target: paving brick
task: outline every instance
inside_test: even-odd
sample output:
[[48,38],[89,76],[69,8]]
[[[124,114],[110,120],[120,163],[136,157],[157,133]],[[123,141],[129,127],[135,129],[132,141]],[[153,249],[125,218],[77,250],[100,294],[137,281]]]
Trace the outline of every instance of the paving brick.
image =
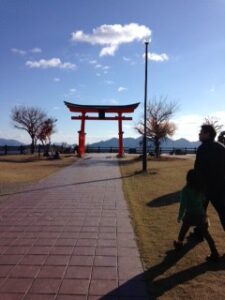
[[20,262],[21,265],[42,265],[46,259],[48,257],[45,255],[27,255],[25,256],[24,256],[22,260]]
[[23,255],[4,255],[0,256],[0,266],[3,265],[14,265],[18,263],[23,257]]
[[55,246],[51,248],[50,253],[52,255],[71,255],[73,253],[74,247],[69,246],[63,247],[65,246]]
[[112,293],[110,294],[116,293],[118,286],[117,280],[92,280],[91,283],[89,293],[91,295],[97,295],[102,296],[107,294],[108,293]]
[[41,267],[39,272],[37,276],[39,278],[62,278],[65,272],[65,266],[46,266],[46,265]]
[[61,255],[49,255],[47,258],[47,260],[45,262],[46,265],[60,265],[58,266],[62,265],[63,266],[68,264],[70,257],[71,256]]
[[10,272],[9,277],[22,278],[35,278],[39,271],[40,267],[38,266],[30,265],[32,266],[20,265],[16,265],[16,266],[12,268]]
[[62,294],[69,294],[82,295],[86,295],[88,294],[89,280],[81,279],[67,279],[63,280],[59,293]]
[[43,294],[39,295],[35,294],[27,294],[24,300],[53,300],[55,299],[55,295],[50,295],[46,294],[48,295]]
[[16,255],[25,254],[29,251],[30,247],[29,246],[25,247],[27,246],[22,247],[24,246],[15,246],[13,247],[9,247],[5,252],[6,256],[8,254],[14,254]]
[[47,279],[37,278],[33,283],[31,288],[29,292],[31,293],[40,294],[55,294],[59,291],[58,290],[61,283],[61,281],[60,279],[56,279],[48,278]]
[[9,272],[13,267],[13,265],[1,265],[0,268],[0,277],[6,277]]
[[9,278],[1,285],[0,290],[0,292],[7,293],[26,293],[29,289],[32,283],[32,279],[10,278]]
[[51,247],[47,246],[34,246],[30,248],[28,252],[28,254],[33,255],[31,254],[35,255],[39,255],[43,254],[41,255],[45,254],[45,255],[49,254],[49,253],[51,249]]
[[92,279],[116,279],[118,278],[117,269],[116,267],[98,267],[94,266],[92,273]]
[[87,297],[86,296],[78,295],[58,295],[56,299],[57,300],[87,300]]
[[0,299],[3,300],[22,300],[24,296],[24,294],[15,294],[5,293],[1,293],[0,295]]
[[89,279],[91,278],[92,268],[91,266],[69,266],[66,272],[65,278],[85,279]]
[[117,256],[117,249],[115,246],[114,248],[110,247],[97,247],[96,250],[96,255],[99,256]]
[[91,247],[85,246],[87,247],[83,246],[85,247],[75,247],[73,251],[73,255],[79,255],[77,256],[82,255],[87,255],[91,256],[95,254],[96,249],[95,247]]
[[91,256],[85,255],[86,256],[75,255],[77,256],[72,256],[70,261],[69,264],[69,265],[84,266],[91,266],[93,265],[94,257],[95,256]]
[[116,267],[117,265],[117,258],[114,256],[95,256],[94,263],[95,266],[111,266]]

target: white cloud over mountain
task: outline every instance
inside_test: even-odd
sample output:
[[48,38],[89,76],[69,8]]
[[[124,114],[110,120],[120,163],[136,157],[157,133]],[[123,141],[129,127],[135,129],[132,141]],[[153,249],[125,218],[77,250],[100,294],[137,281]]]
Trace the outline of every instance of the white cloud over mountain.
[[99,45],[103,46],[100,52],[99,56],[113,56],[118,49],[121,44],[130,43],[136,41],[142,41],[146,39],[150,39],[151,31],[148,27],[134,23],[131,23],[126,25],[117,24],[111,25],[104,24],[97,28],[93,29],[92,34],[86,34],[82,31],[76,31],[72,33],[72,41],[77,42],[84,42],[89,43],[93,45]]
[[68,69],[72,70],[76,69],[76,65],[69,62],[67,62],[63,63],[60,59],[61,58],[53,58],[48,60],[42,59],[38,61],[30,61],[30,60],[26,62],[26,66],[27,66],[30,68],[40,68],[44,69],[51,68]]

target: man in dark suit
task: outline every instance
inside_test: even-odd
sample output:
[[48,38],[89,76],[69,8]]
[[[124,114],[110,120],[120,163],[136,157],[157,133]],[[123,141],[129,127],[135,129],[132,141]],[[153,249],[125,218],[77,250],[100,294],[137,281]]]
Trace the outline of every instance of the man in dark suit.
[[220,143],[215,141],[216,132],[213,126],[208,124],[204,124],[201,126],[201,130],[199,134],[199,140],[203,143],[198,147],[194,167],[202,181],[204,186],[205,194],[207,199],[207,203],[205,209],[207,209],[208,203],[210,201],[217,212],[222,226],[225,232],[225,146]]

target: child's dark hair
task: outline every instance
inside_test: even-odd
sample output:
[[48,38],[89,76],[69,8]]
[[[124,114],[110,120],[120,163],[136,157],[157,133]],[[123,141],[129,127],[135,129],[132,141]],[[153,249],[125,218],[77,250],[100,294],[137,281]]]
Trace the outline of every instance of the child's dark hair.
[[201,181],[197,173],[194,169],[190,169],[187,173],[186,179],[187,183],[187,186],[193,189],[198,192],[201,192],[203,189]]

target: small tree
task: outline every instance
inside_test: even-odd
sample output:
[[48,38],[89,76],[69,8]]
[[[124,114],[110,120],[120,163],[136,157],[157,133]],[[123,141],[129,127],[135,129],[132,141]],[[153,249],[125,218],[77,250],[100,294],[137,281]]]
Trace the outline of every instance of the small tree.
[[15,129],[16,128],[24,130],[30,135],[31,139],[31,151],[32,155],[34,153],[34,149],[37,141],[37,135],[42,124],[45,119],[47,118],[46,113],[39,108],[34,107],[22,106],[16,106],[16,107],[12,109],[11,116]]
[[211,125],[215,128],[216,132],[218,133],[222,130],[223,126],[223,125],[219,123],[219,121],[216,117],[210,116],[208,116],[204,118],[204,124]]
[[47,156],[49,155],[49,149],[51,142],[51,136],[55,131],[55,125],[57,121],[57,119],[51,117],[43,121],[41,125],[37,134],[37,139],[39,139],[44,147],[44,155]]
[[220,132],[220,133],[218,137],[218,141],[224,145],[225,145],[225,131],[224,131]]
[[[161,140],[165,139],[169,136],[173,135],[176,129],[176,127],[174,123],[170,121],[171,118],[174,114],[177,108],[177,103],[172,102],[168,103],[166,98],[161,97],[158,101],[155,97],[152,101],[148,101],[147,108],[146,130],[147,138],[153,141],[155,148],[155,156],[158,157],[160,156],[160,144]],[[144,135],[144,120],[141,120],[137,126],[136,129],[140,134]]]

